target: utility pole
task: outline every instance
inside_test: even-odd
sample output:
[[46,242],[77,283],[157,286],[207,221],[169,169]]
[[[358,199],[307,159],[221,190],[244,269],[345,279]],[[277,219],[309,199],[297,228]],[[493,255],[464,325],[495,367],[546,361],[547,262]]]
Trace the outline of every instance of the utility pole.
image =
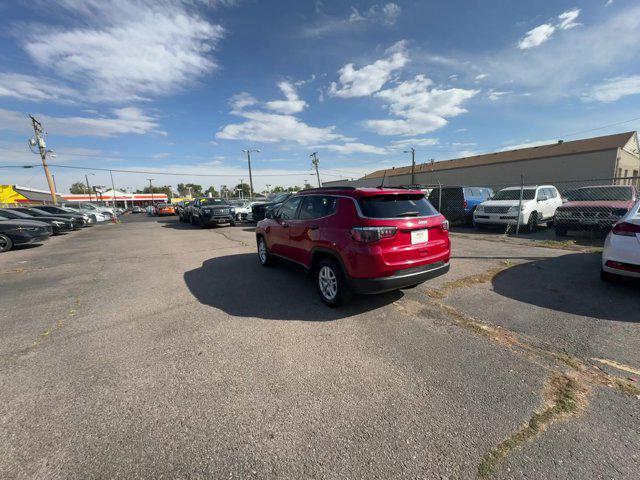
[[35,139],[31,139],[29,143],[30,146],[37,146],[39,151],[49,188],[53,204],[57,206],[57,200],[54,183],[46,161],[47,154],[46,145],[44,138],[45,132],[40,122],[31,115],[29,115],[30,119],[31,119],[35,135]]
[[250,200],[253,201],[253,195],[254,195],[252,178],[251,159],[251,155],[250,157],[251,152],[261,153],[260,152],[260,150],[256,149],[247,149],[242,151],[247,154],[248,168],[249,172],[250,190]]
[[240,189],[238,193],[238,195],[239,199],[243,199],[243,178],[241,178],[240,181]]
[[89,195],[90,199],[89,197],[90,202],[92,201],[91,190],[90,184],[89,183],[88,176],[89,175],[85,174],[85,178]]
[[54,190],[57,194],[57,187],[55,179],[55,175],[53,173],[52,176],[54,186]]
[[113,176],[113,174],[111,170],[109,170],[111,179],[112,187],[112,196],[114,210],[116,207],[116,194]]
[[310,156],[312,159],[312,164],[314,165],[316,172],[318,184],[318,188],[321,188],[321,184],[318,167],[319,163],[319,160],[317,156],[317,152],[313,152]]
[[152,184],[152,180],[155,180],[153,179],[146,179],[149,181],[151,196],[151,200],[153,206],[154,203],[153,188]]
[[404,153],[411,153],[412,157],[411,176],[411,186],[415,185],[415,148],[411,147],[411,149],[407,151],[404,151]]

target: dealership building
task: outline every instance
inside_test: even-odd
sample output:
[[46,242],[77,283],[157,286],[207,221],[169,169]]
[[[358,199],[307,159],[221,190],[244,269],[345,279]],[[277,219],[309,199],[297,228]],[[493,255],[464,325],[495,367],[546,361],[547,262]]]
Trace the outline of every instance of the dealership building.
[[496,188],[520,184],[521,180],[528,184],[554,184],[562,190],[572,188],[571,184],[637,184],[640,173],[640,152],[637,131],[571,141],[560,141],[550,144],[415,165],[376,171],[356,180],[324,182],[323,186],[348,186],[371,187],[380,186],[384,178],[384,186],[430,185],[457,186],[488,186]]

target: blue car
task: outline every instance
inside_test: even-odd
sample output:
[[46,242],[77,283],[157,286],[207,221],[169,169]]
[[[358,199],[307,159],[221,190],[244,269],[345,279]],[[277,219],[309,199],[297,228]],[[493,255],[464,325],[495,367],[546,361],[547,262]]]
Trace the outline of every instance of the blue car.
[[451,222],[463,222],[469,225],[473,224],[473,213],[476,207],[481,203],[489,199],[493,196],[493,189],[486,187],[445,187],[439,188],[435,187],[430,193],[429,198],[430,203],[443,215]]

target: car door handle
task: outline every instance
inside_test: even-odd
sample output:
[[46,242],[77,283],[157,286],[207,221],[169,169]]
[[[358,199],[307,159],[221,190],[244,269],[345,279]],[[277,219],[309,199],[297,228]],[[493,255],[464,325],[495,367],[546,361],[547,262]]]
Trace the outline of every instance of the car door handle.
[[319,229],[319,226],[317,225],[312,225],[308,227],[310,231],[311,230],[315,230]]

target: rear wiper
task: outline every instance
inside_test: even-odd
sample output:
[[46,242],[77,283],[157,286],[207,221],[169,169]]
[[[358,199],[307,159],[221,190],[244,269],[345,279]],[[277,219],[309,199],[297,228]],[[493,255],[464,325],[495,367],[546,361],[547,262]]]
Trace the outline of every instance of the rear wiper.
[[411,217],[418,216],[420,212],[416,211],[408,211],[410,212],[406,212],[396,215],[398,217]]

